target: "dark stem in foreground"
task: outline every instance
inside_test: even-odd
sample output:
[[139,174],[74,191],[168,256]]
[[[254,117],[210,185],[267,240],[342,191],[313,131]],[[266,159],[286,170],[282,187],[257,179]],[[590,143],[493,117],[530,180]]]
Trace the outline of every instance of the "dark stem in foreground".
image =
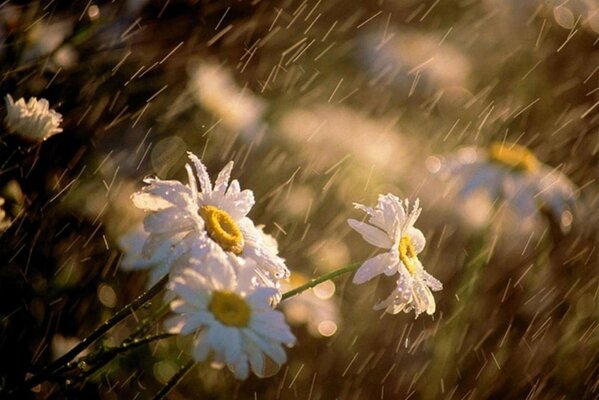
[[122,308],[112,317],[107,321],[95,329],[92,333],[82,340],[79,344],[62,356],[43,369],[37,374],[27,380],[20,386],[12,390],[9,394],[13,395],[23,390],[29,389],[46,380],[51,376],[53,372],[71,360],[84,350],[114,326],[128,316],[133,311],[140,307],[160,292],[166,285],[168,281],[168,275],[166,275],[153,286],[130,303]]
[[190,360],[180,368],[152,399],[155,400],[160,400],[164,399],[169,392],[180,382],[189,371],[192,368],[197,364],[194,360]]

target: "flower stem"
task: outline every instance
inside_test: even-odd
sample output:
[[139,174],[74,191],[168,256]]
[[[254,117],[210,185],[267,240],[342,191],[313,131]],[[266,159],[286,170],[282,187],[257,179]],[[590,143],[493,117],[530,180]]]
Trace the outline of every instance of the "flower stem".
[[192,368],[197,364],[194,360],[190,360],[180,368],[152,399],[155,400],[160,400],[164,399],[169,392],[180,382],[189,371]]
[[311,280],[305,284],[286,292],[282,296],[282,300],[287,299],[301,293],[306,290],[312,288],[325,281],[330,280],[346,273],[355,271],[363,263],[357,262],[336,270]]
[[72,380],[73,384],[84,380],[88,377],[92,375],[119,355],[127,351],[158,340],[169,338],[175,335],[171,333],[157,333],[159,334],[152,335],[137,339],[132,340],[115,347],[110,347],[101,351],[97,354],[93,354],[83,358],[69,362],[64,368],[65,370],[75,368],[83,363],[88,364],[93,364],[88,370],[84,371]]
[[166,285],[168,281],[168,275],[166,275],[153,286],[130,303],[125,306],[106,322],[96,328],[95,330],[72,349],[43,369],[40,372],[24,382],[23,385],[12,390],[11,395],[33,387],[38,384],[46,380],[51,376],[53,372],[67,363],[88,347],[109,330],[129,315],[133,311],[140,307],[160,292]]

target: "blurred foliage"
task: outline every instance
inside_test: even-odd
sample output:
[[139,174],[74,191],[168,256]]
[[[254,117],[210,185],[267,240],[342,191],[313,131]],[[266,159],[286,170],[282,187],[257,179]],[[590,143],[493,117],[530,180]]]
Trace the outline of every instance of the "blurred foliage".
[[[438,311],[433,318],[377,314],[371,305],[389,291],[384,280],[355,288],[346,277],[336,283],[343,321],[334,337],[315,338],[302,326],[294,328],[299,344],[289,352],[289,362],[275,377],[236,382],[230,373],[200,365],[173,392],[170,398],[344,398],[464,399],[469,398],[597,398],[599,391],[598,251],[599,105],[598,9],[591,2],[509,1],[261,1],[131,1],[7,2],[0,4],[1,95],[45,97],[64,118],[64,132],[36,145],[0,131],[0,191],[11,226],[0,234],[0,354],[0,386],[12,387],[56,357],[56,338],[80,338],[145,289],[145,275],[120,271],[119,237],[142,220],[128,199],[146,175],[184,180],[185,150],[199,154],[213,172],[233,158],[235,176],[257,195],[251,217],[275,236],[290,268],[310,277],[368,256],[371,249],[345,225],[346,217],[356,217],[351,202],[373,203],[380,192],[421,199],[424,210],[419,225],[429,240],[421,261],[445,286],[436,296]],[[480,218],[481,205],[453,197],[444,183],[427,171],[427,164],[465,144],[482,146],[506,139],[526,145],[544,162],[565,172],[580,189],[571,231],[563,234],[550,218],[539,218],[531,228],[492,210]],[[150,398],[182,362],[186,339],[173,338],[122,355],[83,382],[51,381],[35,388],[30,398]],[[236,99],[218,95],[238,91],[266,104],[252,127],[239,128],[227,123],[227,107],[237,107]],[[216,64],[233,88],[200,87],[190,78],[198,66]],[[136,324],[132,317],[109,338],[118,344]],[[196,99],[194,91],[213,90],[212,104]]]

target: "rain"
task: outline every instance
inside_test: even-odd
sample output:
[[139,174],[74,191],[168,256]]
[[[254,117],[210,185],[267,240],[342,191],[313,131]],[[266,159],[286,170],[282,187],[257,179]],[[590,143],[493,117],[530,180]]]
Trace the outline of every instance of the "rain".
[[5,1],[0,3],[0,360],[0,398],[15,399],[519,399],[599,399],[599,4],[592,0],[252,0]]

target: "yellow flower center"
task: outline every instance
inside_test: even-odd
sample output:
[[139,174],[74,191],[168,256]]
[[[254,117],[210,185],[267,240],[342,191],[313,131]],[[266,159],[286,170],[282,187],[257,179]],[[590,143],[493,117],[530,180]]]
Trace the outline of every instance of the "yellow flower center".
[[488,151],[489,159],[492,161],[514,170],[522,172],[533,172],[537,170],[539,162],[533,153],[528,149],[526,147],[511,143],[499,143],[497,142],[492,144]]
[[214,291],[208,308],[218,321],[227,326],[242,327],[248,326],[251,315],[251,309],[245,300],[235,293],[224,291]]
[[243,236],[239,227],[230,215],[225,211],[213,206],[205,205],[200,208],[199,212],[205,223],[205,227],[210,237],[222,247],[225,251],[229,251],[237,255],[238,255],[243,251],[244,241]]
[[412,242],[408,234],[401,237],[398,247],[399,249],[399,255],[400,259],[410,274],[414,275],[416,271],[416,264],[418,260],[417,255]]

